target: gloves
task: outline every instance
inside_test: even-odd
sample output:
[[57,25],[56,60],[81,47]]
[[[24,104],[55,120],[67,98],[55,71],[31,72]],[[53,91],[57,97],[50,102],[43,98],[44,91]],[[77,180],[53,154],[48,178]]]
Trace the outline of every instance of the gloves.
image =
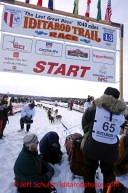
[[51,172],[53,176],[54,174],[54,169],[49,163],[47,167],[48,172]]
[[124,167],[125,166],[121,163],[120,162],[117,166],[117,168],[119,171],[123,171]]
[[52,178],[52,173],[51,172],[47,172],[45,175],[48,177],[48,181],[50,181]]

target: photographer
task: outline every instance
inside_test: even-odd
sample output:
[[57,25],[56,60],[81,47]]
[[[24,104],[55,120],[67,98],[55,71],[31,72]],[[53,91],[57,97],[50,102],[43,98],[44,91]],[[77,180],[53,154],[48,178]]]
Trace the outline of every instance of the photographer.
[[35,107],[34,109],[35,105],[34,103],[29,103],[25,105],[24,106],[21,112],[21,116],[20,123],[21,129],[17,131],[19,132],[23,131],[24,127],[24,124],[26,124],[26,132],[28,132],[31,126],[31,123],[33,123],[33,119],[35,115]]
[[89,95],[88,94],[88,98],[87,98],[85,103],[84,104],[84,109],[86,112],[86,109],[92,105],[92,101],[94,100],[94,97],[93,97]]

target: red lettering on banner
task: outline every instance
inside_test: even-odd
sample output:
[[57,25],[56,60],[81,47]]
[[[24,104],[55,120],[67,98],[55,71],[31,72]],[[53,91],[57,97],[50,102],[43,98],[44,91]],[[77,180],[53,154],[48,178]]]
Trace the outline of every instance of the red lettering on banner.
[[[36,63],[36,66],[37,68],[33,68],[33,71],[36,73],[40,73],[44,71],[45,69],[44,65],[46,65],[46,62],[44,61],[40,61]],[[37,69],[38,67],[40,69]]]
[[55,74],[59,74],[59,73],[63,75],[65,75],[66,67],[66,65],[65,64],[61,64],[61,66],[53,73]]
[[49,69],[47,73],[50,74],[51,74],[54,67],[59,65],[59,63],[49,62],[48,61],[48,65],[50,65]]
[[[51,62],[46,63],[45,61],[40,61],[36,63],[36,67],[32,69],[34,70],[33,71],[36,73],[40,73],[44,71],[45,70],[45,66],[48,65],[49,65],[49,68],[47,72],[45,73],[50,74],[56,74],[54,75],[60,74],[64,76],[68,76],[73,75],[75,77],[79,76],[78,75],[78,73],[81,69],[82,71],[80,75],[81,78],[84,78],[85,75],[88,69],[89,71],[91,68],[92,67],[80,66],[75,65],[71,65],[68,67],[65,65],[67,64],[63,64],[59,65],[59,63]],[[54,67],[59,67],[55,70],[54,72]],[[66,66],[68,68],[67,71],[67,75],[66,72]]]
[[98,81],[103,82],[107,82],[108,81],[107,78],[99,77],[98,76]]
[[70,74],[73,73],[73,76],[76,77],[77,76],[77,72],[78,72],[80,67],[79,66],[71,65],[70,64],[69,69],[67,73],[67,77],[68,76],[72,75]]
[[[79,36],[90,39],[97,42],[101,42],[101,38],[97,36],[99,32],[94,30],[87,29],[80,27],[71,26],[66,24],[50,21],[47,21],[35,18],[31,18],[26,16],[24,18],[24,23],[23,28],[34,29],[38,29],[55,30],[53,31],[57,30],[61,32],[65,32],[70,33],[72,38],[67,40],[78,41],[78,37],[77,36]],[[67,39],[66,36],[66,34],[64,33],[49,32],[49,37],[53,37],[61,39]],[[71,34],[73,33],[74,35]],[[75,34],[76,36],[74,36]],[[68,37],[69,39],[69,36]]]
[[91,67],[81,66],[82,72],[80,76],[80,77],[84,77],[86,73],[87,70],[90,70]]
[[74,41],[78,41],[78,37],[73,35],[61,33],[53,32],[49,32],[49,37],[52,37],[62,39],[70,40]]

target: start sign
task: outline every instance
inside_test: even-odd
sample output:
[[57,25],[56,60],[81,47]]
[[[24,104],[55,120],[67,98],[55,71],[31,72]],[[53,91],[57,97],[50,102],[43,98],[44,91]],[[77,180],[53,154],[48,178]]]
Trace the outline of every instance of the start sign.
[[[84,78],[86,73],[86,71],[91,69],[91,67],[82,66],[70,65],[68,68],[66,64],[60,64],[59,66],[59,63],[50,62],[46,63],[45,61],[40,61],[36,63],[36,68],[33,68],[33,71],[36,73],[40,73],[45,72],[47,74],[56,75],[61,74],[59,75],[70,77],[72,74],[72,76],[77,78],[78,76],[79,74],[81,78]],[[46,67],[47,64],[49,66],[47,70],[46,70],[45,66]],[[57,68],[57,69],[55,68],[56,66]]]

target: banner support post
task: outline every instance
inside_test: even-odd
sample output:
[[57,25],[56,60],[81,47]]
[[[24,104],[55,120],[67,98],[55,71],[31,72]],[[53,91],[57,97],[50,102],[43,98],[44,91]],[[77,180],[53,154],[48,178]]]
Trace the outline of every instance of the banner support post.
[[125,25],[121,24],[120,35],[120,70],[119,68],[120,72],[119,71],[120,75],[119,80],[120,80],[119,85],[120,95],[120,99],[123,99],[123,44],[124,30],[124,26]]

